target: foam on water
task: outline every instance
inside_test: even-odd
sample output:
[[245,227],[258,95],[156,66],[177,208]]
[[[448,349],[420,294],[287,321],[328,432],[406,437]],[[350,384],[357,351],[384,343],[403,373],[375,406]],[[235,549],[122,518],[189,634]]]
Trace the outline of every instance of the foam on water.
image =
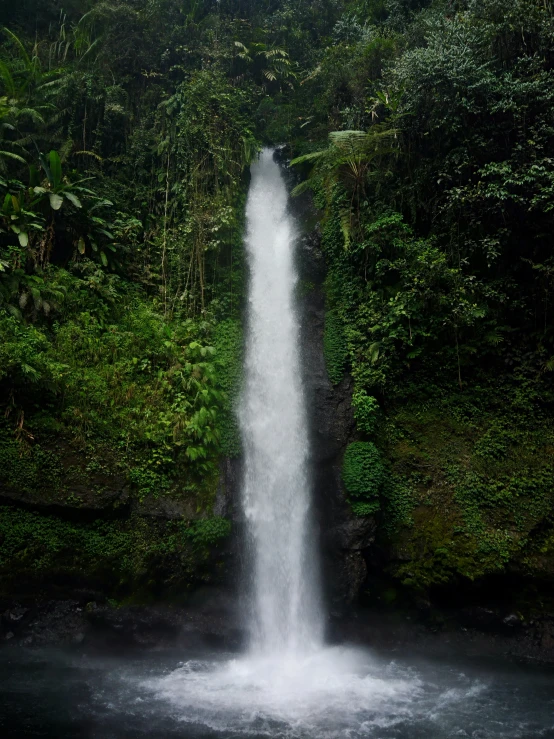
[[398,669],[393,663],[385,667],[373,663],[371,657],[363,651],[337,647],[322,649],[302,657],[270,655],[245,657],[221,664],[189,661],[167,676],[148,683],[158,698],[170,703],[183,721],[202,724],[218,731],[226,730],[240,733],[297,736],[311,735],[321,737],[366,735],[370,727],[388,725],[406,719],[412,712],[412,705],[421,695],[421,681],[409,671]]
[[[174,718],[188,725],[210,729],[219,737],[265,737],[295,739],[353,739],[395,737],[438,737],[455,736],[462,726],[483,725],[477,715],[490,700],[487,696],[480,706],[481,696],[486,696],[487,686],[485,682],[459,674],[447,674],[449,685],[431,681],[413,668],[393,662],[384,662],[366,650],[343,647],[324,647],[301,657],[272,655],[248,656],[223,662],[186,661],[170,674],[141,684],[170,710]],[[466,736],[507,737],[520,735],[499,721],[499,732],[471,733]]]

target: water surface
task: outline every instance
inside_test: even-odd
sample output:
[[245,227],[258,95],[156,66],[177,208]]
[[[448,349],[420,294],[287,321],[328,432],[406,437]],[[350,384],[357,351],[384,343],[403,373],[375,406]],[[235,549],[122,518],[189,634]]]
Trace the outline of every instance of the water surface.
[[511,664],[469,661],[431,662],[333,646],[299,662],[247,660],[236,655],[166,651],[139,651],[122,657],[94,654],[81,651],[6,649],[0,653],[0,736],[15,739],[30,737],[112,739],[135,737],[198,739],[363,739],[446,739],[464,737],[479,739],[554,739],[554,671],[517,667]]

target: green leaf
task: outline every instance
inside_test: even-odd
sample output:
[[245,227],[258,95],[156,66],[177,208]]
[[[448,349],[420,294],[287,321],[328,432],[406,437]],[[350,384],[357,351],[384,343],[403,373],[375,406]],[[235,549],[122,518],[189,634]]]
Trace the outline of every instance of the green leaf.
[[59,195],[55,193],[49,193],[49,197],[51,208],[56,211],[60,209],[63,203],[63,198]]
[[380,342],[373,342],[369,347],[369,352],[368,350],[369,357],[371,364],[376,364],[379,359],[380,353]]
[[37,167],[32,163],[29,167],[29,183],[31,188],[37,186],[40,181],[39,173]]
[[101,251],[100,254],[101,261],[104,266],[107,266],[108,264],[108,260],[106,255],[104,251]]
[[85,241],[83,237],[80,237],[78,241],[77,247],[80,254],[85,254],[86,245]]
[[81,201],[79,199],[76,195],[70,192],[65,192],[64,194],[65,196],[75,207],[80,208],[82,207]]
[[18,235],[19,242],[22,247],[27,247],[29,242],[28,235],[25,231],[21,231]]
[[54,150],[52,150],[49,155],[50,169],[52,180],[53,185],[57,188],[61,184],[62,180],[62,175],[61,160],[58,153]]

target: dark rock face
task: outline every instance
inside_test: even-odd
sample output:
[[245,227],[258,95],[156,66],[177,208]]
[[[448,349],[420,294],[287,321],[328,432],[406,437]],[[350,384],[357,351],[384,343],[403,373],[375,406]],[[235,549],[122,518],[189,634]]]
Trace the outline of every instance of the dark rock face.
[[0,618],[0,643],[6,643],[19,644],[25,646],[38,646],[54,644],[78,644],[82,642],[87,628],[84,607],[79,601],[73,600],[65,601],[46,601],[39,604],[32,604],[25,606],[16,603],[5,609]]
[[234,459],[226,458],[222,460],[220,468],[220,480],[216,495],[213,512],[215,516],[220,516],[225,517],[238,524],[242,523],[242,517],[240,507],[240,492],[242,481],[243,472],[242,465],[242,459]]
[[374,542],[375,522],[370,518],[355,518],[346,500],[341,477],[341,463],[346,446],[354,437],[356,429],[351,405],[352,381],[347,375],[338,386],[333,386],[328,378],[323,351],[323,338],[325,315],[325,299],[323,291],[325,267],[319,243],[319,233],[315,231],[302,238],[298,256],[300,278],[309,289],[302,290],[299,299],[301,315],[301,344],[306,396],[309,416],[314,509],[318,525],[322,557],[322,576],[325,594],[333,614],[340,613],[345,607],[357,601],[360,589],[368,573],[363,552]]
[[550,616],[511,627],[494,618],[489,614],[481,614],[487,625],[480,618],[464,622],[460,620],[463,615],[458,611],[450,614],[452,619],[438,627],[430,627],[416,611],[407,616],[405,611],[393,609],[365,609],[359,612],[353,609],[345,618],[334,623],[333,638],[339,642],[344,641],[377,647],[381,649],[394,649],[405,648],[415,654],[420,654],[428,658],[446,658],[464,655],[470,657],[500,657],[530,664],[554,664],[554,617]]
[[157,497],[150,495],[141,500],[137,500],[133,502],[133,508],[140,516],[151,517],[155,519],[169,520],[192,519],[196,518],[195,506],[195,502],[189,499],[164,496]]
[[25,646],[32,647],[48,645],[69,646],[94,646],[121,647],[143,646],[222,647],[229,649],[239,648],[244,640],[234,605],[229,599],[223,599],[220,593],[205,593],[190,607],[162,605],[158,606],[134,606],[116,607],[96,601],[61,600],[40,602],[24,607],[14,603],[0,615],[0,646]]

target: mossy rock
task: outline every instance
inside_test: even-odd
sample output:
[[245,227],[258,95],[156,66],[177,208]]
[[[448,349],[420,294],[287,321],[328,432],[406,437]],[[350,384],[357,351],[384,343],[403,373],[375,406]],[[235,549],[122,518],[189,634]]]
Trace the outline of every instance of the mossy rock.
[[64,520],[58,516],[0,505],[0,593],[7,596],[64,589],[69,595],[73,588],[97,589],[110,598],[160,596],[183,593],[200,584],[214,582],[222,566],[220,546],[230,533],[230,521],[215,517],[193,521],[181,520],[163,521],[134,514],[113,520],[77,521]]
[[[411,496],[411,510],[405,510],[409,496],[386,498],[381,536],[390,555],[389,572],[409,587],[418,590],[455,583],[458,578],[474,581],[509,569],[537,579],[551,578],[554,573],[553,523],[554,519],[554,461],[552,455],[553,424],[546,416],[537,420],[531,429],[524,418],[518,424],[517,416],[481,414],[473,417],[456,413],[447,399],[436,401],[423,408],[419,405],[405,406],[389,415],[387,455],[391,464],[392,479],[404,483]],[[401,502],[404,507],[403,512],[395,509]],[[387,527],[387,521],[395,524]]]
[[0,437],[0,496],[11,501],[42,508],[57,507],[85,510],[100,510],[111,507],[118,507],[128,502],[130,491],[126,477],[110,450],[98,448],[96,456],[92,457],[60,437],[55,440],[34,444],[24,443],[5,437]]

